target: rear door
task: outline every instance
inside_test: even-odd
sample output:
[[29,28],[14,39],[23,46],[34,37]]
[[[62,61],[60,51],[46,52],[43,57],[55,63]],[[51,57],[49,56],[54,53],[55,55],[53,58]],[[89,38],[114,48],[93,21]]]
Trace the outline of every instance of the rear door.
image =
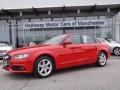
[[84,54],[85,60],[84,58],[85,62],[86,63],[94,62],[96,60],[97,54],[97,46],[98,44],[96,40],[95,39],[95,38],[85,35],[82,35],[83,42],[83,46],[82,47],[85,53],[84,52],[85,56]]

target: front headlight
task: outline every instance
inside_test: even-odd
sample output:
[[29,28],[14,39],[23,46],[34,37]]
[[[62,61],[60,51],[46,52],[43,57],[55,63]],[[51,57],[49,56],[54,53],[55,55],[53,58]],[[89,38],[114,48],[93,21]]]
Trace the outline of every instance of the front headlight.
[[29,56],[29,54],[17,54],[19,55],[15,55],[14,58],[15,59],[22,59],[30,57]]

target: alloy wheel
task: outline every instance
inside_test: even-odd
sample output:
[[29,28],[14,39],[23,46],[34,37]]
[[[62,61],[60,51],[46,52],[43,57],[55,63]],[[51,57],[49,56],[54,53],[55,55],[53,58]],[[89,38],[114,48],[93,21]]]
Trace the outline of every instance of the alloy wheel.
[[120,48],[116,48],[114,49],[114,53],[117,57],[118,56],[120,55]]
[[49,59],[44,59],[40,60],[40,62],[38,64],[37,69],[39,74],[44,77],[49,75],[52,71],[52,67],[53,69],[52,64]]
[[39,57],[36,61],[34,65],[33,73],[36,77],[41,78],[45,78],[51,75],[55,69],[55,68],[54,64],[53,59],[48,56],[43,56]]
[[102,52],[99,56],[99,63],[102,67],[103,66],[106,64],[107,59],[105,54],[103,53]]

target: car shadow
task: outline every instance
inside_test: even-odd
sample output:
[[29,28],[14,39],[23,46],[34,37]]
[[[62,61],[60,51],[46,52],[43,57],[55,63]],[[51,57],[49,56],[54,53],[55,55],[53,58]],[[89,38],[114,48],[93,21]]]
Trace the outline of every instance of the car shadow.
[[69,68],[67,68],[55,71],[53,74],[53,76],[60,74],[69,73],[73,72],[82,71],[94,68],[100,68],[95,66],[96,65],[91,64],[89,65],[83,65]]
[[17,80],[15,79],[19,80],[23,79],[27,79],[27,80],[32,78],[32,79],[36,78],[31,74],[26,74],[16,73],[12,73],[8,72],[4,74],[4,76],[13,80]]
[[[90,65],[83,65],[75,67],[67,68],[54,71],[52,75],[49,77],[44,80],[46,80],[47,79],[56,77],[62,75],[67,75],[67,74],[80,71],[80,72],[86,70],[88,71],[89,69],[91,72],[91,69],[96,70],[96,69],[100,69],[102,67],[97,67],[93,64],[88,64]],[[26,80],[33,79],[43,79],[41,78],[36,77],[32,74],[28,74],[20,73],[13,73],[5,71],[5,73],[1,73],[5,76],[4,77],[12,79],[16,79],[14,80],[18,79],[17,80],[21,79],[19,80],[24,79],[22,80],[28,79]],[[107,67],[111,65],[108,63],[107,63],[106,67],[107,65]],[[0,64],[4,64],[2,63],[0,62]]]
[[[48,78],[53,78],[57,76],[58,74],[58,76],[63,75],[70,73],[81,71],[88,70],[95,69],[99,70],[97,69],[102,67],[97,67],[94,65],[83,65],[81,66],[80,66],[68,68],[63,69],[54,71],[52,75],[49,77],[46,78],[50,79]],[[12,79],[19,79],[17,80],[22,79],[41,79],[43,78],[38,78],[36,77],[32,74],[24,74],[18,73],[14,73],[6,72],[8,73],[4,73],[4,76],[8,78],[8,77]],[[106,65],[109,66],[109,64]]]

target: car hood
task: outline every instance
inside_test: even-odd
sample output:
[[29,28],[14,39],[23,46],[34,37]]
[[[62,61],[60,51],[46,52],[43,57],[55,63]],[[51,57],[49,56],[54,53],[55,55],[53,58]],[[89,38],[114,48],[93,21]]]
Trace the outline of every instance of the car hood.
[[112,47],[120,47],[120,44],[114,43],[113,43],[108,44]]
[[48,49],[45,47],[50,47],[52,45],[36,45],[38,46],[33,46],[20,48],[15,49],[8,52],[7,54],[18,54],[27,53],[31,53],[31,51],[34,52],[32,51],[36,51],[40,49],[42,50],[44,48]]

